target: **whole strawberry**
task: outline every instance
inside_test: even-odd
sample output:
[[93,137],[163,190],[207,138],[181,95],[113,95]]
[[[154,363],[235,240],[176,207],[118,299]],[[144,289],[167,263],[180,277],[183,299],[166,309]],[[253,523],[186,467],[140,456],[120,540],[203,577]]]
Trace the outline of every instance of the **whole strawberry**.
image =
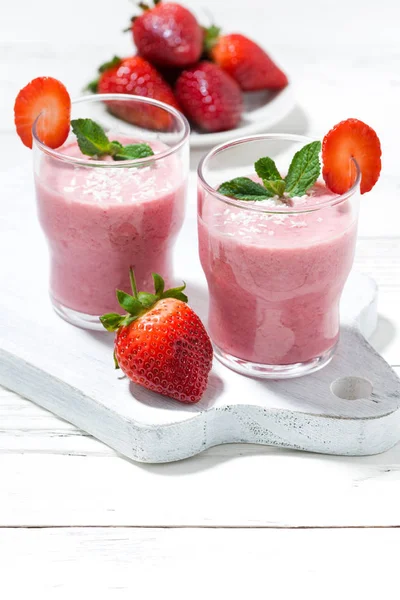
[[234,34],[219,36],[219,29],[213,26],[205,33],[205,46],[212,60],[233,77],[244,91],[253,91],[265,89],[276,90],[284,88],[288,83],[287,77],[260,46],[242,34]]
[[[99,68],[100,77],[88,86],[91,91],[99,93],[119,93],[137,95],[161,101],[179,109],[171,87],[151,64],[143,58],[138,56],[124,58],[114,57],[110,62],[106,63]],[[128,122],[148,129],[167,130],[171,127],[173,119],[164,109],[143,104],[108,101],[107,105],[109,110],[118,117]]]
[[134,41],[140,55],[157,65],[183,67],[195,63],[199,59],[202,52],[203,38],[203,31],[196,19],[191,12],[179,4],[173,3],[164,3],[159,0],[154,0],[154,8],[142,3],[138,4],[144,11],[142,15],[133,18],[131,28]]
[[187,304],[187,298],[183,291],[186,285],[164,291],[164,281],[159,275],[153,274],[155,293],[137,292],[133,271],[131,268],[130,273],[133,296],[117,289],[117,297],[121,307],[128,313],[123,316],[113,313],[102,316],[100,321],[108,331],[116,331],[114,358],[117,365],[132,381],[151,390],[185,403],[194,403],[200,400],[207,386],[208,376],[212,365],[213,351],[209,337],[200,319]]
[[243,103],[241,91],[237,83],[225,72],[217,66],[207,61],[204,61],[193,67],[183,71],[176,82],[175,91],[177,99],[187,117],[196,125],[203,130],[209,132],[215,132],[233,129],[237,126],[240,120],[243,108]]

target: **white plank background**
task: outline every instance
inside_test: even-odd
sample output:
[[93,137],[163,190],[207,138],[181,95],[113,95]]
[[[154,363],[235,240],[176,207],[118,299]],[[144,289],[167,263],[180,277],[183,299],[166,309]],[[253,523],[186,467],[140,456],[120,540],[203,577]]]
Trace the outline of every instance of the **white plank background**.
[[[376,457],[346,458],[309,455],[277,449],[237,445],[214,448],[193,459],[170,465],[138,465],[123,459],[102,444],[14,394],[0,390],[0,596],[13,600],[29,591],[33,597],[61,598],[99,593],[108,598],[154,598],[173,587],[175,598],[194,596],[253,597],[265,588],[278,599],[299,596],[306,586],[309,598],[344,596],[362,598],[378,594],[385,598],[397,598],[396,579],[400,520],[400,445]],[[392,0],[336,0],[299,2],[290,0],[269,4],[267,12],[263,0],[247,0],[245,15],[240,0],[214,0],[210,5],[216,20],[232,30],[243,30],[262,42],[289,71],[298,101],[295,111],[273,129],[322,135],[333,123],[352,115],[373,125],[381,137],[384,155],[381,181],[363,202],[356,264],[380,283],[379,326],[372,343],[400,374],[400,173],[398,163],[400,136],[400,43],[398,33],[400,6]],[[92,75],[96,66],[115,53],[127,54],[131,48],[129,35],[120,34],[134,8],[128,0],[105,0],[72,0],[62,4],[44,0],[7,3],[0,20],[0,168],[5,170],[19,163],[29,168],[30,155],[13,134],[12,107],[15,94],[29,79],[42,74],[60,77],[75,96]],[[187,0],[188,4],[203,15],[204,0]],[[0,218],[12,198],[1,198]],[[191,159],[194,167],[199,157],[196,152]],[[194,186],[189,201],[195,202]],[[282,529],[302,527],[323,529]],[[368,529],[345,529],[356,526]]]
[[[143,600],[162,598],[224,599],[273,597],[278,600],[288,600],[292,598],[323,598],[328,600],[373,598],[398,599],[398,538],[396,530],[270,530],[182,529],[178,530],[113,528],[109,529],[32,529],[10,529],[4,532],[0,549],[0,560],[11,567],[1,575],[4,582],[12,592],[6,599],[35,598],[31,590],[41,589],[40,599],[69,598],[139,598]],[[384,564],[377,558],[383,554],[387,558]],[[21,564],[26,570],[21,574]],[[179,563],[179,577],[176,576]]]

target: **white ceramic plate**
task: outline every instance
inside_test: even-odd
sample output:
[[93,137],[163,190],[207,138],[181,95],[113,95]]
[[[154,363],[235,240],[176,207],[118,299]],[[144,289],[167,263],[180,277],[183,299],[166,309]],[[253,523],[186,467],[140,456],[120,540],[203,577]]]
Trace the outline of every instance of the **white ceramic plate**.
[[194,131],[191,134],[191,148],[201,148],[213,146],[229,141],[234,138],[250,135],[256,133],[267,132],[269,128],[276,124],[282,119],[294,108],[295,102],[292,86],[290,84],[280,92],[273,92],[265,91],[244,93],[244,111],[241,122],[237,128],[227,131],[215,133],[205,133]]

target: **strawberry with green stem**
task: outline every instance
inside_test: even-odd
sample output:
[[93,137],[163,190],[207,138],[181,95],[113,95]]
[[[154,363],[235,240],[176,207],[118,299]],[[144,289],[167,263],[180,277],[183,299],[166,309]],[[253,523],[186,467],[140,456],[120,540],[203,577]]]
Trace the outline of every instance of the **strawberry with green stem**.
[[203,37],[203,31],[193,14],[187,9],[179,4],[170,2],[165,3],[160,0],[154,0],[154,7],[142,2],[138,5],[143,11],[141,15],[132,18],[131,29],[134,41],[140,55],[157,66],[184,67],[192,64],[198,61],[202,53]]
[[204,39],[204,47],[211,60],[221,67],[235,79],[243,91],[253,91],[266,89],[273,90],[280,90],[287,86],[288,79],[285,73],[279,68],[265,51],[256,43],[247,37],[241,34],[220,35],[220,29],[214,25],[205,30]]
[[206,388],[213,357],[212,345],[201,320],[187,304],[187,297],[184,293],[185,285],[175,288],[164,290],[164,282],[160,275],[153,274],[155,293],[138,292],[133,272],[130,268],[132,295],[117,289],[117,300],[127,314],[121,315],[114,313],[103,315],[100,320],[107,331],[116,332],[114,357],[116,364],[133,382],[151,390],[185,403],[194,403],[200,400]]
[[175,85],[175,91],[177,99],[187,117],[199,128],[208,132],[215,132],[233,129],[239,124],[243,109],[243,100],[241,91],[234,79],[216,65],[208,61],[202,61],[196,65],[182,71]]
[[[154,66],[142,57],[136,56],[121,58],[114,55],[113,59],[99,67],[99,77],[88,85],[88,89],[94,93],[130,94],[157,100],[179,109],[177,101],[171,88]],[[163,131],[167,131],[173,126],[173,118],[167,111],[160,108],[142,103],[112,100],[106,102],[108,109],[111,113],[125,121],[144,128]]]

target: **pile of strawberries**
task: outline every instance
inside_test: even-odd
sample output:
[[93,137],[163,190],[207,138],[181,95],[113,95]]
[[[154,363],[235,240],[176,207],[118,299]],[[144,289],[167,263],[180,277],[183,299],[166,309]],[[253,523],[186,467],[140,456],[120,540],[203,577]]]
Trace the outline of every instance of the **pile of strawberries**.
[[[207,132],[226,131],[237,126],[241,118],[243,107],[242,91],[277,90],[284,88],[288,82],[287,78],[260,46],[241,34],[220,35],[218,27],[203,28],[189,10],[177,3],[165,3],[160,0],[154,0],[153,8],[141,3],[142,14],[132,18],[130,29],[139,54],[121,59],[117,57],[99,68],[99,78],[89,86],[92,91],[100,93],[123,93],[143,96],[162,101],[181,110],[198,129]],[[143,111],[141,116],[137,114],[137,109],[121,104],[113,103],[108,105],[109,110],[126,121],[161,130],[168,129],[169,123],[166,113],[156,109]]]

